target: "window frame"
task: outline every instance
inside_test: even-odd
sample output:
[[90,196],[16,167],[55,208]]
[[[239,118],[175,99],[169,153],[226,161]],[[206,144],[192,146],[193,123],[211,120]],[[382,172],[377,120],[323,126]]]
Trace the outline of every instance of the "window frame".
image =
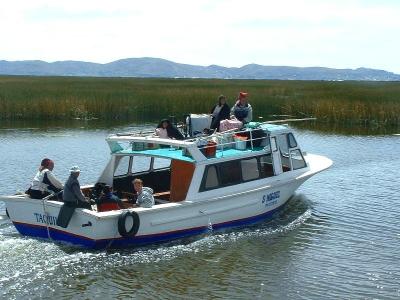
[[[221,188],[232,186],[243,183],[247,183],[253,181],[269,178],[276,176],[275,169],[273,163],[271,164],[272,166],[273,176],[262,176],[261,167],[261,157],[270,155],[272,162],[273,160],[272,152],[267,154],[263,154],[251,157],[247,157],[238,159],[230,160],[213,164],[210,164],[205,166],[199,190],[199,192],[204,192]],[[234,184],[221,184],[221,172],[220,167],[223,163],[230,162],[234,161],[238,161],[240,168],[239,167],[240,173],[240,181]],[[258,175],[260,175],[256,178],[248,180],[243,180],[243,174],[242,170],[241,161],[245,160],[249,160],[252,159],[256,159],[257,161]],[[208,176],[208,169],[211,167],[215,167],[216,169],[218,184],[216,187],[210,188],[205,188],[206,180],[206,173]]]
[[[159,157],[151,157],[150,167],[148,171],[151,172],[156,171],[156,172],[160,170],[170,169],[171,168],[172,160],[171,158]],[[154,163],[155,159],[158,159],[169,160],[169,162],[170,162],[168,166],[160,168],[154,168]]]
[[139,157],[137,158],[143,157],[147,157],[149,156],[143,155],[133,155],[132,157],[131,155],[131,160],[129,172],[129,175],[138,174],[147,173],[152,171],[152,161],[153,161],[152,157],[149,157],[150,158],[150,162],[149,167],[147,170],[143,170],[138,172],[132,172],[135,170],[132,170],[133,166],[133,162],[135,157]]
[[[291,149],[290,152],[290,156],[291,170],[293,171],[305,168],[308,166],[306,160],[304,158],[302,151],[298,148],[294,149]],[[303,163],[304,161],[304,166],[299,168],[294,168],[292,154],[292,152],[296,152],[300,153],[300,155],[302,159]]]
[[[113,176],[113,178],[118,178],[128,176],[131,174],[131,168],[133,157],[134,156],[128,155],[118,155],[121,157],[118,162],[118,164],[114,171]],[[121,160],[123,160],[126,156],[128,159],[128,168],[126,173],[122,174],[115,175],[115,173],[118,169],[119,165],[120,167]]]
[[[288,147],[289,149],[293,149],[298,147],[298,145],[297,141],[294,136],[291,132],[287,134],[287,139]],[[292,140],[295,144],[294,147],[291,143]]]
[[[220,183],[220,177],[218,164],[210,164],[205,166],[202,179],[200,186],[199,192],[203,192],[212,190],[217,189],[222,187]],[[217,176],[217,182],[218,182],[217,186],[210,188],[206,188],[206,182],[208,175],[208,171],[210,167],[215,167]],[[207,174],[207,178],[206,176]]]
[[[255,157],[250,157],[241,159],[239,160],[241,169],[241,178],[243,183],[246,182],[246,183],[251,181],[258,180],[262,178],[261,175],[261,170],[260,159],[258,159],[262,156],[253,156]],[[257,170],[258,172],[258,176],[257,178],[253,178],[251,179],[245,180],[243,176],[243,171],[242,162],[248,160],[253,160],[251,159],[256,159]]]

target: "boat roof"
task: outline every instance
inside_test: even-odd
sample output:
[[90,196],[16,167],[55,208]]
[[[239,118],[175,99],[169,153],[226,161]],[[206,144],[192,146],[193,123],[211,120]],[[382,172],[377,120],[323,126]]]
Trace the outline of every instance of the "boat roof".
[[[235,157],[260,155],[265,152],[264,147],[251,147],[241,150],[230,147],[225,147],[220,144],[216,150],[215,156],[211,157],[206,157],[201,150],[201,145],[205,145],[207,141],[216,140],[221,138],[255,130],[262,130],[268,135],[274,136],[278,134],[287,133],[291,131],[287,126],[272,124],[250,122],[243,130],[232,130],[227,132],[215,133],[211,135],[181,140],[168,139],[156,137],[151,134],[139,132],[109,135],[106,139],[113,155],[140,155],[157,157],[187,161],[188,162],[197,162],[218,159],[235,156]],[[203,146],[204,149],[211,146]]]

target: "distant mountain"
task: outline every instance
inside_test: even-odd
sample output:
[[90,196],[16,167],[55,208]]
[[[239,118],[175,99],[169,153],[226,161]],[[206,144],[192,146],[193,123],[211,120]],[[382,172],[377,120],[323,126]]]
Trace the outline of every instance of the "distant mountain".
[[157,58],[127,58],[104,64],[76,61],[59,61],[51,63],[37,60],[33,61],[0,61],[0,75],[22,75],[45,76],[82,76],[105,77],[153,77],[176,78],[214,78],[237,79],[270,79],[293,80],[359,80],[382,81],[400,81],[400,75],[382,70],[362,68],[354,69],[337,69],[318,67],[262,66],[264,65],[250,64],[237,68],[234,67],[230,68],[216,65],[202,66],[176,63],[171,61]]

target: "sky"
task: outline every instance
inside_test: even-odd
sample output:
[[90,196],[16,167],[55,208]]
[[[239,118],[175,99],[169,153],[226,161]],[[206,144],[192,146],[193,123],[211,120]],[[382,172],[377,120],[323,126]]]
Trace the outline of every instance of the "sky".
[[40,60],[49,61],[76,60],[105,63],[124,58],[139,57],[159,57],[177,62],[204,66],[214,64],[229,67],[238,67],[252,63],[264,65],[283,66],[349,68],[368,67],[400,73],[400,0],[245,0],[106,0],[0,0],[0,60]]

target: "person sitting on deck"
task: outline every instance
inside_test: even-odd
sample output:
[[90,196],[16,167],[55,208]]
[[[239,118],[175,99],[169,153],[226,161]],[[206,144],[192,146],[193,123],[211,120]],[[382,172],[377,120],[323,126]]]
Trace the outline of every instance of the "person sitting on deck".
[[89,200],[85,197],[81,190],[80,185],[78,178],[80,174],[80,170],[78,166],[73,166],[70,170],[70,175],[64,186],[63,201],[69,206],[79,208],[86,208],[91,210],[91,204]]
[[38,171],[34,177],[32,183],[30,187],[26,192],[31,198],[37,199],[41,199],[53,193],[59,193],[63,188],[63,184],[56,178],[52,172],[54,168],[54,162],[50,159],[46,158],[41,161],[41,164]]
[[153,191],[151,188],[147,187],[143,187],[143,181],[137,178],[132,181],[135,190],[137,194],[136,205],[140,207],[149,208],[151,208],[155,203],[155,201],[153,195]]
[[242,124],[248,123],[252,121],[252,108],[250,104],[248,103],[247,99],[248,93],[244,92],[240,92],[239,95],[238,99],[233,107],[232,106],[231,113],[231,118],[233,117],[242,122],[244,123]]
[[118,210],[125,207],[124,206],[121,199],[112,192],[112,187],[108,186],[110,185],[105,185],[103,189],[103,193],[101,197],[99,199],[97,204],[98,206],[98,211],[101,212],[103,211]]
[[176,127],[171,124],[170,120],[166,119],[163,119],[159,124],[156,129],[155,132],[156,136],[160,137],[161,138],[167,138],[179,140],[183,140],[185,138],[184,137],[180,131]]

